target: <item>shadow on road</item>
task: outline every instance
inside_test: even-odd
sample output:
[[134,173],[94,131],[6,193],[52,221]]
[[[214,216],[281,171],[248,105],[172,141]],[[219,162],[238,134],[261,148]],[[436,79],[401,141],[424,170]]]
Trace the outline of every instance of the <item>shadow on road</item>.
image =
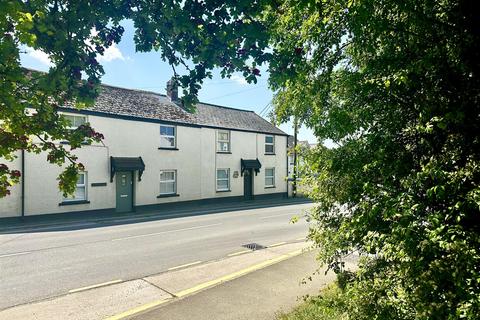
[[232,211],[237,211],[311,203],[310,199],[303,198],[287,199],[279,199],[267,201],[260,200],[240,201],[228,203],[192,204],[184,203],[186,204],[173,203],[164,205],[161,209],[151,210],[145,209],[130,213],[115,213],[110,210],[99,210],[87,212],[75,213],[68,213],[45,215],[32,216],[21,218],[6,218],[0,219],[0,234],[9,234],[68,231],[137,223],[160,220],[220,213]]

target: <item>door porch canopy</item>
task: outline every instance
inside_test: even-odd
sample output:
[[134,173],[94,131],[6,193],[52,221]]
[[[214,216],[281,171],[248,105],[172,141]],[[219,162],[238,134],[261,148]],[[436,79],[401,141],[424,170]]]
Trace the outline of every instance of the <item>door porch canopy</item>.
[[260,171],[261,165],[261,164],[257,157],[257,159],[241,159],[241,175],[243,176],[244,171],[248,169],[254,169],[255,173],[256,176],[259,171]]
[[145,165],[141,157],[112,157],[111,155],[110,159],[111,181],[112,182],[116,172],[127,171],[134,171],[138,170],[138,181],[141,181],[141,177],[145,169]]

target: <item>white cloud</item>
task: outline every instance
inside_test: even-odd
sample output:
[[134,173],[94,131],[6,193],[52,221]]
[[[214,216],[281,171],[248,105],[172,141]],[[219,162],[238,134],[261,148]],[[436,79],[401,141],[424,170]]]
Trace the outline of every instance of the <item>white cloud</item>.
[[229,79],[231,80],[237,83],[237,84],[244,85],[248,85],[248,83],[243,76],[242,76],[235,74]]
[[[98,55],[97,58],[99,62],[110,62],[114,60],[121,60],[123,61],[131,59],[129,57],[125,57],[117,46],[114,44],[105,50],[103,55]],[[44,52],[40,50],[36,50],[30,47],[26,47],[26,54],[30,57],[34,59],[44,65],[49,67],[53,66],[53,64],[49,57],[49,55]]]
[[115,43],[114,43],[104,51],[103,55],[98,55],[97,58],[99,62],[110,62],[114,60],[122,60],[122,61],[126,60],[119,48],[117,47]]
[[27,47],[26,49],[27,55],[41,63],[49,67],[52,66],[53,66],[53,64],[50,59],[48,54],[40,50],[36,50],[30,47]]
[[[97,57],[96,57],[99,62],[110,62],[114,60],[120,60],[124,61],[126,60],[130,60],[129,56],[125,58],[123,54],[114,42],[110,47],[106,48],[103,54],[104,55],[97,54]],[[91,29],[91,33],[90,35],[92,38],[97,36],[98,35],[98,31],[94,28]],[[86,44],[92,47],[92,43],[90,39],[86,39]]]

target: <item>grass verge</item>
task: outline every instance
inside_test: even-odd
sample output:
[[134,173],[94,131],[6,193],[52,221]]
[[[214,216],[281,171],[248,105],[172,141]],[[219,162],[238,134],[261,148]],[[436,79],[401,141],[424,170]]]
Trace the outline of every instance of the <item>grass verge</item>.
[[309,298],[290,312],[277,315],[276,320],[345,320],[349,319],[346,311],[346,306],[345,295],[343,295],[341,289],[336,284],[330,286],[323,290],[319,296],[315,297]]

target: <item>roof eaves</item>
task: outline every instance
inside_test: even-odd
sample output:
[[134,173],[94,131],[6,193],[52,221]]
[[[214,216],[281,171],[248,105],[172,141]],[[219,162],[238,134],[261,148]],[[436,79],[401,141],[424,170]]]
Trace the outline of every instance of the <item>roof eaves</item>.
[[116,118],[126,120],[159,123],[172,124],[176,124],[182,126],[201,128],[224,129],[235,131],[256,133],[265,134],[272,134],[276,135],[289,136],[281,130],[275,127],[274,128],[278,129],[281,133],[270,131],[249,129],[235,128],[234,127],[197,124],[188,122],[184,122],[176,120],[167,120],[152,118],[127,115],[116,113],[111,113],[103,111],[98,111],[86,109],[81,109],[65,107],[59,107],[58,110],[60,111],[67,112],[104,117]]

